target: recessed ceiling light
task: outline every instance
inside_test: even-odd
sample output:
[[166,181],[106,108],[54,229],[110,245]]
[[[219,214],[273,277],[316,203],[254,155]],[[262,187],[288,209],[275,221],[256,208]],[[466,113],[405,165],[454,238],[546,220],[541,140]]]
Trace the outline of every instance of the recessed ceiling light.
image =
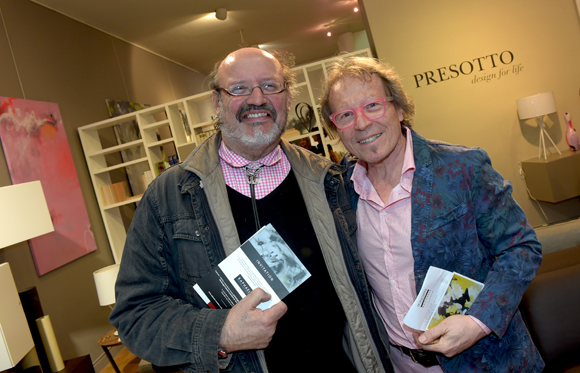
[[327,31],[327,36],[330,37],[332,35],[330,31],[328,33]]
[[227,17],[227,9],[225,8],[217,8],[215,12],[215,16],[218,20],[222,20],[222,21],[226,19]]
[[358,7],[355,7],[354,10],[354,12],[358,12],[359,11]]

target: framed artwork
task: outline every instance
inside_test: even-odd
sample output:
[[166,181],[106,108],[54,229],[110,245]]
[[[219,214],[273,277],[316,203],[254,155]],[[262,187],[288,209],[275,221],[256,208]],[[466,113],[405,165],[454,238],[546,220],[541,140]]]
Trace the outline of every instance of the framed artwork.
[[0,97],[0,137],[13,184],[40,180],[54,226],[54,232],[28,240],[38,275],[43,275],[76,259],[96,250],[96,246],[64,127],[58,105],[53,103],[4,97]]

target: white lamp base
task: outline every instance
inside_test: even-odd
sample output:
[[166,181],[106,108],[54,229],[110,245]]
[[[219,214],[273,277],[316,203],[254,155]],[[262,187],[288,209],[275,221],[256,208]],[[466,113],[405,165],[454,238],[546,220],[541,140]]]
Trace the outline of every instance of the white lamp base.
[[545,143],[544,135],[548,138],[554,147],[558,152],[560,155],[562,154],[553,141],[545,129],[543,125],[543,116],[536,118],[538,124],[540,128],[539,147],[539,158],[542,158],[542,153],[544,159],[547,160],[546,144]]

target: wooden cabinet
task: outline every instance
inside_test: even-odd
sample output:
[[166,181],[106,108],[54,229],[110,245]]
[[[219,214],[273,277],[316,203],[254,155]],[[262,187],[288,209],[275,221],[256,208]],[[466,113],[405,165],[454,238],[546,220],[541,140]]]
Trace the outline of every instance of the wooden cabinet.
[[525,178],[527,186],[532,197],[540,201],[555,203],[580,196],[580,151],[572,151],[567,149],[562,151],[562,154],[549,154],[547,160],[539,157],[531,158],[522,162],[522,167],[525,174]]
[[[148,183],[148,176],[155,177],[170,160],[185,160],[194,148],[214,130],[214,112],[211,100],[211,91],[199,94],[84,126],[78,129],[87,164],[115,262],[120,262],[128,228],[137,205]],[[303,138],[309,138],[313,140],[318,134],[323,144],[324,156],[330,159],[329,144],[335,148],[340,147],[339,140],[328,136],[323,129],[318,102],[321,91],[322,82],[326,75],[327,67],[333,62],[332,58],[300,66],[293,68],[297,75],[299,93],[293,98],[291,111],[289,115],[289,123],[295,122],[297,118],[295,107],[301,103],[306,103],[313,108],[314,120],[312,126],[315,130],[308,132],[287,131],[284,138],[291,142],[297,142]],[[125,142],[119,141],[115,131],[125,127],[133,128],[137,133],[136,140]],[[366,49],[352,54],[357,55],[370,56],[370,50]]]

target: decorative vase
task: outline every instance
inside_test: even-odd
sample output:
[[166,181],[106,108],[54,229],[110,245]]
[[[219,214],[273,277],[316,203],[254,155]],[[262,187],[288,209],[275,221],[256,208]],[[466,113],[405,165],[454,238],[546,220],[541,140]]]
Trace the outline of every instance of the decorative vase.
[[569,147],[574,151],[576,151],[580,149],[580,142],[578,134],[572,125],[570,115],[567,111],[564,115],[565,119],[567,123],[566,140]]

